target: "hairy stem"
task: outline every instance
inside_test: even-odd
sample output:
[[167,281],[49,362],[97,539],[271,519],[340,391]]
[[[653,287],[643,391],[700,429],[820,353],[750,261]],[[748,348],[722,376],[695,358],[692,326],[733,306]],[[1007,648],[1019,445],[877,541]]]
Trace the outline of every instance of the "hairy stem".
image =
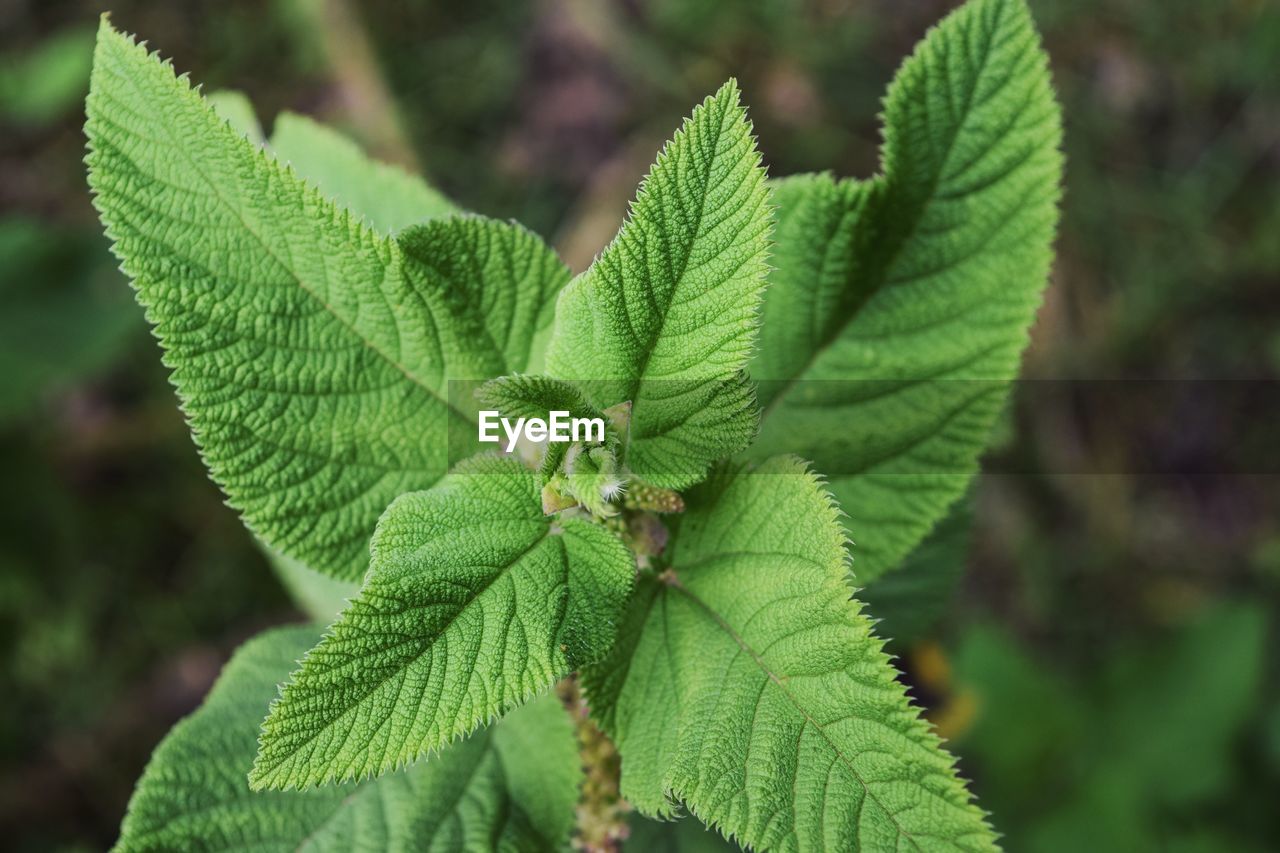
[[596,853],[617,853],[628,835],[627,815],[632,807],[620,796],[620,757],[614,744],[589,717],[587,706],[579,688],[576,676],[570,676],[560,682],[557,688],[558,694],[574,720],[585,777],[577,810],[577,823],[573,842],[575,849]]

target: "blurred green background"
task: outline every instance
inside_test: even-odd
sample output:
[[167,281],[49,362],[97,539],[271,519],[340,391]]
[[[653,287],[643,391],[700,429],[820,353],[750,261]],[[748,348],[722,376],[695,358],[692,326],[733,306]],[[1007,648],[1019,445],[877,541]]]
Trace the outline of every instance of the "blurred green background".
[[[764,0],[558,0],[450,3],[200,0],[177,3],[0,0],[0,649],[0,836],[9,849],[98,849],[112,843],[133,783],[159,737],[198,702],[230,650],[261,627],[297,616],[265,561],[202,470],[142,317],[102,238],[83,178],[82,110],[97,14],[110,7],[116,24],[149,40],[208,89],[236,88],[250,95],[265,125],[283,108],[309,114],[345,129],[379,156],[420,170],[466,208],[528,223],[581,270],[610,237],[654,152],[689,108],[731,74],[739,77],[772,175],[824,169],[865,176],[876,169],[878,100],[898,63],[951,0]],[[992,456],[1020,472],[982,477],[970,501],[913,560],[935,572],[898,572],[869,598],[909,604],[889,625],[916,696],[949,739],[1010,851],[1280,850],[1280,479],[1189,468],[1184,476],[1124,474],[1138,439],[1107,419],[1019,394]],[[1049,52],[1066,119],[1067,178],[1057,263],[1025,367],[1032,378],[1276,379],[1280,373],[1280,4],[1267,0],[1030,0]],[[635,839],[634,849],[708,840],[683,826]],[[1280,442],[1280,422],[1258,418],[1249,441]]]

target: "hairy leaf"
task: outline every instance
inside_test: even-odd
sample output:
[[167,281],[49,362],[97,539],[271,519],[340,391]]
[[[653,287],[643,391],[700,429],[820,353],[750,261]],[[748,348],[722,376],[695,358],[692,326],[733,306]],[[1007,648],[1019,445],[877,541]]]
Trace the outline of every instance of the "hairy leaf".
[[[624,406],[609,412],[598,411],[575,384],[545,376],[515,375],[492,380],[476,390],[476,395],[483,405],[507,418],[548,418],[551,411],[564,411],[574,418],[599,418],[606,423],[605,450],[596,450],[564,442],[547,442],[539,466],[544,480],[550,481],[553,493],[558,495],[562,488],[574,494],[592,495],[580,502],[597,514],[611,514],[598,487],[602,485],[608,490],[621,487],[619,464],[624,457],[629,426],[629,408]],[[590,472],[605,475],[583,492],[582,475]],[[544,502],[544,509],[550,511],[561,504],[559,498]],[[592,460],[602,454],[607,456],[602,465]],[[585,465],[575,466],[574,460],[584,459]],[[576,505],[571,500],[566,500],[565,507]],[[576,470],[579,476],[571,477]]]
[[527,375],[513,375],[494,379],[477,389],[476,394],[482,405],[499,411],[507,418],[547,417],[552,410],[567,411],[578,417],[603,417],[599,411],[587,401],[579,388],[567,382],[545,376]]
[[363,589],[283,689],[264,724],[260,752],[250,779],[255,788],[295,787],[374,774],[402,766],[454,740],[544,690],[575,667],[604,654],[632,584],[633,562],[618,539],[602,527],[581,519],[550,519],[543,514],[537,475],[514,460],[481,456],[459,466],[433,490],[401,496],[387,511],[374,535],[372,564]]
[[933,30],[899,72],[886,99],[882,174],[871,181],[836,180],[826,175],[801,176],[776,182],[777,248],[763,311],[762,348],[750,368],[766,407],[761,439],[753,451],[759,459],[785,449],[807,456],[830,478],[831,489],[848,515],[857,579],[864,584],[901,562],[964,492],[1017,368],[1049,269],[1061,170],[1060,121],[1043,54],[1023,0],[972,0]]
[[583,388],[599,409],[632,401],[630,466],[641,480],[661,487],[682,488],[700,480],[713,460],[743,449],[755,433],[756,409],[752,391],[740,375],[753,345],[765,272],[770,220],[764,174],[736,86],[732,81],[698,107],[664,149],[641,186],[627,223],[591,267],[564,290],[557,307],[555,331],[547,360],[551,374],[589,381]]
[[276,693],[276,684],[319,635],[319,628],[295,627],[273,630],[250,641],[234,655],[200,709],[173,729],[154,753],[129,806],[118,846],[120,851],[221,850],[299,851],[504,849],[509,850],[557,850],[566,843],[573,821],[580,774],[576,743],[569,719],[554,697],[546,696],[513,712],[496,725],[408,769],[366,783],[331,786],[300,792],[250,792],[245,775],[256,751],[256,728],[262,710]]
[[251,102],[244,93],[234,90],[217,90],[206,95],[207,100],[218,115],[229,123],[232,127],[257,145],[265,144],[264,134]]
[[953,505],[947,514],[916,548],[898,565],[877,578],[867,587],[858,591],[858,597],[878,620],[877,633],[897,649],[901,649],[923,638],[946,613],[964,572],[971,540],[973,521],[972,495],[968,495]]
[[316,185],[325,195],[363,215],[374,229],[385,234],[391,234],[411,225],[459,212],[451,202],[417,176],[409,174],[402,169],[370,159],[354,143],[335,131],[306,117],[285,111],[276,117],[269,145],[280,161],[289,163],[300,176]]
[[583,672],[590,707],[622,752],[622,794],[648,814],[670,814],[674,798],[727,836],[755,849],[992,849],[992,834],[956,776],[952,761],[909,702],[868,620],[848,593],[844,539],[831,498],[803,463],[782,456],[753,469],[724,469],[691,495],[671,547],[671,568],[658,576],[646,575],[612,653]]
[[344,579],[358,579],[367,564],[367,544],[378,516],[397,495],[434,484],[447,469],[449,433],[474,434],[473,412],[449,405],[449,379],[482,379],[535,367],[552,318],[552,299],[568,278],[567,270],[535,236],[518,227],[472,217],[430,221],[393,240],[374,233],[348,210],[334,205],[227,124],[181,78],[103,20],[99,34],[87,107],[90,180],[102,218],[155,328],[206,463],[244,519],[270,546],[316,569]]

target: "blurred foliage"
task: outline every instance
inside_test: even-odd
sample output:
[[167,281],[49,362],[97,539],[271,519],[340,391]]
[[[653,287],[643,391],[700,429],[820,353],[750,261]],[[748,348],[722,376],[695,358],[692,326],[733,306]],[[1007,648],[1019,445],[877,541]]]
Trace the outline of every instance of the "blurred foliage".
[[0,66],[0,111],[8,121],[25,126],[41,126],[55,120],[76,106],[78,101],[86,94],[92,54],[93,30],[85,27],[73,27],[52,34],[24,55],[9,59]]
[[[993,456],[1026,473],[985,477],[975,486],[971,522],[953,518],[904,568],[867,593],[921,701],[960,753],[964,771],[1012,850],[1248,850],[1280,847],[1280,661],[1274,653],[1280,593],[1280,493],[1273,476],[1138,477],[1129,472],[1136,437],[1072,404],[1029,394],[1016,401]],[[83,0],[0,2],[0,471],[0,631],[5,657],[0,692],[0,824],[12,849],[101,848],[114,839],[123,807],[150,750],[175,719],[197,703],[231,647],[263,625],[297,615],[275,575],[204,473],[143,323],[102,237],[84,184],[82,117],[92,26],[105,4]],[[388,160],[419,168],[465,208],[522,221],[554,240],[580,269],[608,239],[653,151],[683,114],[730,75],[738,76],[772,174],[824,169],[867,176],[877,168],[879,96],[902,55],[953,0],[555,0],[409,4],[398,0],[190,0],[181,4],[107,3],[118,26],[140,33],[209,87],[245,91],[267,130],[283,108],[330,121]],[[1027,361],[1031,377],[1171,377],[1276,379],[1280,368],[1280,8],[1273,0],[1029,0],[1044,33],[1066,117],[1067,181],[1057,267]],[[630,848],[701,849],[711,837],[690,820],[638,827]],[[1188,418],[1183,444],[1161,449],[1199,471],[1195,400],[1168,417]],[[1110,475],[1079,476],[1081,454]],[[1276,425],[1260,420],[1250,441],[1265,441]],[[920,599],[923,569],[938,578]]]
[[44,395],[52,394],[111,365],[141,322],[139,314],[117,277],[98,260],[106,249],[106,241],[89,232],[65,230],[45,226],[34,220],[17,217],[0,219],[0,265],[6,272],[0,283],[0,303],[7,307],[0,319],[0,374],[6,378],[0,386],[0,424],[20,416]]
[[653,821],[633,812],[628,823],[629,834],[622,847],[623,853],[650,853],[655,850],[667,853],[730,853],[739,849],[736,845],[726,842],[718,832],[709,829],[694,817],[687,815],[678,820],[664,821]]
[[1205,608],[1184,629],[1113,647],[1101,667],[1072,673],[1045,668],[1000,627],[977,624],[967,631],[955,660],[957,689],[977,692],[980,704],[972,727],[957,744],[970,761],[985,803],[1012,850],[1263,850],[1280,829],[1280,818],[1274,811],[1276,765],[1245,749],[1250,737],[1259,733],[1259,701],[1267,673],[1268,613],[1256,604],[1226,603]]

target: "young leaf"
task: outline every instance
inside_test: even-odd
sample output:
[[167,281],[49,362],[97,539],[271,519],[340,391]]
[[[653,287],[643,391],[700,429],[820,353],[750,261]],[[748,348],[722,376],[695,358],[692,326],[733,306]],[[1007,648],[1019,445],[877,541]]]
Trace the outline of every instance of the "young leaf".
[[964,492],[1015,374],[1049,269],[1061,170],[1060,117],[1034,27],[1023,0],[972,0],[933,30],[899,72],[886,100],[882,175],[868,182],[838,181],[822,174],[776,182],[777,232],[776,265],[764,303],[761,349],[750,368],[766,407],[761,439],[752,452],[761,458],[783,450],[802,453],[829,477],[832,491],[848,514],[858,583],[867,583],[902,560]]
[[610,655],[582,673],[590,706],[622,753],[622,794],[647,814],[669,814],[674,797],[724,835],[754,849],[992,849],[992,833],[955,774],[953,762],[907,700],[902,684],[847,586],[844,537],[831,498],[801,461],[781,456],[752,469],[724,469],[692,494],[671,546],[670,570],[642,578],[634,605]]
[[131,800],[117,847],[119,851],[163,851],[183,849],[249,849],[263,851],[433,850],[446,851],[477,847],[522,850],[556,850],[568,843],[581,775],[576,742],[569,718],[554,696],[546,696],[512,712],[496,725],[446,749],[431,760],[371,782],[324,787],[302,792],[250,792],[245,776],[257,747],[255,734],[262,710],[276,694],[276,685],[319,635],[318,628],[300,626],[273,630],[246,643],[229,662],[200,709],[176,726],[157,748]]
[[662,487],[681,489],[701,479],[712,461],[744,448],[755,433],[755,398],[740,374],[752,348],[765,272],[770,220],[764,174],[736,85],[731,81],[697,108],[664,149],[641,187],[626,224],[590,268],[565,289],[558,304],[548,366],[555,376],[590,381],[583,387],[598,409],[632,401],[630,467],[641,480]]
[[564,381],[544,376],[528,375],[503,376],[488,382],[477,389],[476,394],[482,405],[499,411],[507,418],[536,417],[547,418],[551,410],[567,411],[573,416],[587,418],[604,418],[598,409],[591,405],[576,386]]
[[367,565],[367,541],[382,510],[399,494],[433,485],[446,470],[448,433],[474,434],[473,413],[450,405],[447,384],[451,378],[481,379],[535,367],[553,315],[551,301],[569,274],[537,237],[515,226],[474,218],[431,221],[394,241],[371,232],[346,209],[338,208],[219,118],[185,80],[102,20],[87,105],[90,179],[105,226],[156,331],[206,463],[251,528],[270,546],[318,570],[345,579],[358,579]]
[[363,215],[374,229],[385,234],[392,234],[410,225],[460,212],[451,202],[420,178],[396,167],[370,159],[351,141],[335,131],[308,118],[285,111],[276,117],[270,142],[271,149],[282,162],[289,163],[300,176],[314,184],[327,196]]
[[[564,411],[574,418],[597,418],[606,424],[604,440],[593,438],[592,444],[606,444],[606,448],[590,448],[583,444],[548,441],[540,462],[540,472],[546,482],[544,508],[548,512],[581,504],[599,515],[610,515],[614,511],[605,505],[605,497],[598,487],[603,485],[607,493],[621,487],[620,466],[625,454],[625,442],[629,427],[629,411],[601,412],[591,405],[578,387],[568,382],[544,376],[516,375],[494,379],[477,389],[476,394],[482,405],[509,418],[548,418],[551,411]],[[580,478],[590,469],[605,476],[583,493],[581,488],[588,487]],[[579,476],[570,483],[566,481],[576,468]],[[574,460],[584,459],[585,465],[575,466]],[[590,498],[582,500],[579,494],[591,494]]]
[[399,767],[443,746],[542,691],[576,667],[605,653],[632,583],[634,564],[619,540],[601,526],[581,519],[550,519],[543,514],[537,475],[513,459],[478,457],[459,466],[431,491],[405,495],[393,503],[377,526],[370,571],[360,593],[286,685],[263,726],[261,748],[250,778],[255,789],[296,787],[375,774]]

